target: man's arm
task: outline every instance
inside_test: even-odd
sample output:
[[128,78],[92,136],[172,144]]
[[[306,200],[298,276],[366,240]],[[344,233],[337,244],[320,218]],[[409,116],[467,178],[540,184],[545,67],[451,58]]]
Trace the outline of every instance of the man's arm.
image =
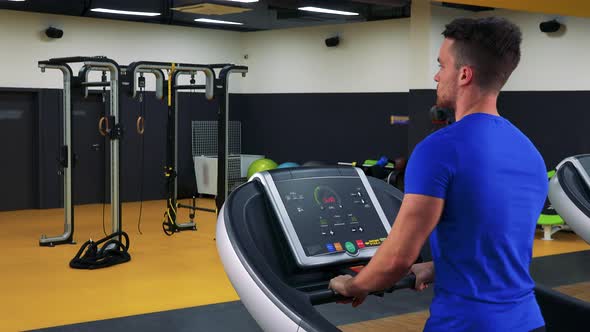
[[443,199],[430,196],[411,194],[405,194],[399,213],[387,238],[381,245],[367,266],[362,269],[355,278],[342,278],[338,281],[334,280],[330,283],[330,287],[343,296],[360,298],[364,298],[370,292],[382,290],[390,287],[405,276],[417,258],[426,240],[440,219],[444,205]]

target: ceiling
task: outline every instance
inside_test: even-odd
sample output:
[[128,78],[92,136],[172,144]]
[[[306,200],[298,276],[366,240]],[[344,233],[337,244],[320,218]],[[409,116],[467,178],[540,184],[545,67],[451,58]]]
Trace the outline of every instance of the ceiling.
[[[261,0],[251,3],[243,3],[226,0],[28,0],[21,2],[15,2],[4,0],[0,0],[0,9],[7,9],[77,16],[103,18],[131,21],[241,31],[254,31],[331,24],[370,21],[410,17],[411,0]],[[160,13],[159,16],[149,17],[109,14],[90,11],[94,8],[102,8]],[[358,16],[344,16],[340,15],[316,13],[298,10],[298,7],[311,6],[358,13]],[[203,18],[243,23],[243,25],[224,25],[195,22],[195,18]],[[183,8],[193,8],[198,5],[197,13],[183,12]],[[235,12],[222,15],[204,13],[212,11],[216,13]]]
[[[250,3],[235,2],[231,0],[28,0],[17,2],[6,0],[0,0],[0,9],[20,10],[25,11],[141,22],[240,31],[253,31],[370,21],[411,17],[411,0],[260,0]],[[436,0],[439,5],[476,11],[500,8],[541,13],[585,17],[590,17],[590,0],[448,0],[444,1]],[[121,15],[93,12],[92,8],[101,8],[159,13],[160,15],[152,17]],[[302,11],[297,8],[311,6],[359,13],[355,16],[345,16]],[[243,25],[224,25],[195,22],[197,18],[203,18],[243,23]],[[196,12],[187,12],[189,9]]]
[[447,2],[451,2],[458,5],[475,6],[480,6],[506,9],[520,11],[557,15],[583,17],[590,17],[590,0],[444,0]]

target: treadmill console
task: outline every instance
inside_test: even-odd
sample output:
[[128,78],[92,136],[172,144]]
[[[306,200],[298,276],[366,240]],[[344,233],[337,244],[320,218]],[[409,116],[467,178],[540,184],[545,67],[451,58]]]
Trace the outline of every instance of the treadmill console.
[[280,169],[258,173],[252,178],[261,182],[297,262],[299,268],[308,268],[350,262],[357,260],[371,258],[379,246],[386,238],[390,230],[390,225],[365,175],[360,169],[349,167],[319,168],[304,168]]

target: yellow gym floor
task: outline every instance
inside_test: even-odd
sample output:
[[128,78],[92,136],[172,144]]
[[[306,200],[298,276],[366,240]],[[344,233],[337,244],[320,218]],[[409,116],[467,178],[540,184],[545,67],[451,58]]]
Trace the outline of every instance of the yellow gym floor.
[[[75,206],[75,235],[76,245],[61,245],[54,247],[39,247],[38,241],[41,234],[54,236],[63,233],[63,209],[10,211],[0,213],[2,283],[0,283],[0,292],[3,296],[0,311],[0,330],[5,331],[25,330],[106,319],[239,300],[225,274],[216,250],[215,235],[216,215],[201,211],[197,218],[198,230],[178,233],[170,237],[163,234],[161,226],[165,205],[164,201],[143,202],[142,235],[136,230],[140,203],[123,203],[123,230],[129,234],[131,241],[131,262],[103,269],[89,271],[71,269],[68,264],[83,243],[90,238],[97,240],[104,237],[102,226],[102,204]],[[589,250],[590,246],[571,233],[557,232],[554,241],[535,240],[534,253],[535,257],[578,251]],[[214,202],[210,199],[200,199],[199,206],[214,208]],[[105,209],[105,225],[108,233],[110,228],[108,204]],[[187,221],[188,212],[181,209],[179,222]]]
[[[0,331],[24,330],[147,313],[238,300],[237,296],[225,274],[217,253],[214,239],[216,216],[212,213],[202,213],[197,217],[198,230],[177,233],[171,237],[164,235],[161,226],[165,201],[151,201],[143,203],[142,236],[137,229],[139,203],[123,203],[123,230],[130,235],[130,262],[98,270],[78,270],[70,268],[68,264],[84,242],[90,238],[97,240],[104,237],[102,226],[102,204],[77,206],[75,210],[75,235],[76,245],[61,245],[53,247],[39,247],[38,241],[41,234],[52,236],[63,233],[63,209],[14,211],[0,213],[0,222],[2,262],[0,292],[3,296],[0,312]],[[105,212],[107,234],[110,228],[109,208],[107,204]],[[199,205],[214,208],[213,200],[202,200]]]

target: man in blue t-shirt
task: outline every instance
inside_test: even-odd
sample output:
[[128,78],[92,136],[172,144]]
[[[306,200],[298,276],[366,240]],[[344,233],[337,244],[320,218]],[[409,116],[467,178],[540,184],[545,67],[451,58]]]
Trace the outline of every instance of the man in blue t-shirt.
[[[439,52],[440,69],[434,78],[437,83],[437,106],[455,110],[456,122],[432,134],[415,147],[406,170],[405,195],[400,210],[389,235],[371,261],[356,277],[340,276],[330,281],[330,288],[352,299],[353,307],[361,304],[369,292],[388,288],[411,271],[416,275],[416,289],[421,290],[433,282],[435,293],[425,331],[505,331],[516,332],[543,331],[545,323],[534,295],[534,283],[529,273],[536,222],[544,204],[547,192],[546,168],[542,157],[528,138],[507,120],[499,116],[496,105],[497,96],[520,60],[521,32],[517,26],[501,18],[457,19],[447,25],[443,34],[445,38]],[[413,264],[429,235],[433,262]]]

